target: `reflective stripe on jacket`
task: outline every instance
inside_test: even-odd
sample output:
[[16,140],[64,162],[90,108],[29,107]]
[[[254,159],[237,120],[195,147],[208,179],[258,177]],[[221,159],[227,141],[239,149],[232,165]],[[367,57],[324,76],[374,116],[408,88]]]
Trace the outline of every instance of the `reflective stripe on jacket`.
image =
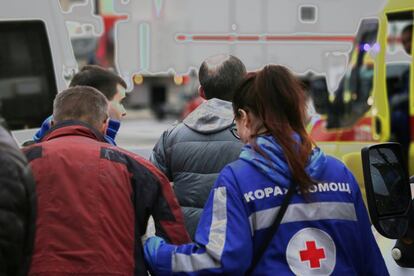
[[269,243],[267,250],[253,272],[254,275],[336,275],[389,275],[384,262],[372,233],[371,227],[359,188],[353,176],[341,162],[331,157],[324,157],[324,164],[316,164],[319,182],[309,191],[310,200],[306,201],[302,195],[294,195],[277,232],[271,241],[267,240],[269,227],[275,218],[287,190],[287,186],[280,186],[285,180],[270,181],[269,177],[250,163],[240,159],[230,164],[222,171],[206,204],[196,235],[196,243],[179,246],[165,244],[160,246],[154,266],[160,274],[176,273],[181,274],[216,274],[243,275],[249,268],[256,251],[261,243]]

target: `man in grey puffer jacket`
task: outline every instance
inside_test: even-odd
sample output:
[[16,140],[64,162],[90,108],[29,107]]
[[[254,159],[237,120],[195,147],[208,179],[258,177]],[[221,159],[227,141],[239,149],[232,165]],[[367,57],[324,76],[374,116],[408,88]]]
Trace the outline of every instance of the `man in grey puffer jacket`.
[[200,216],[211,189],[219,173],[224,166],[238,158],[242,144],[230,131],[234,127],[233,120],[233,113],[231,101],[235,89],[246,73],[245,65],[236,57],[229,55],[218,55],[209,58],[204,61],[199,69],[200,95],[207,100],[185,118],[182,122],[165,131],[155,146],[150,158],[151,162],[161,170],[174,184],[174,189],[184,215],[186,227],[193,241]]

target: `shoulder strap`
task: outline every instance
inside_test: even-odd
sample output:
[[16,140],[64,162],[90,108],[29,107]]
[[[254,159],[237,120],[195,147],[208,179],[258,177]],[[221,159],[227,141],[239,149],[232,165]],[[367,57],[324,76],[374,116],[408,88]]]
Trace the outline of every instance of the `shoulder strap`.
[[262,257],[268,246],[275,235],[280,224],[286,211],[288,206],[295,191],[296,186],[294,182],[292,182],[280,208],[276,218],[274,222],[271,226],[267,237],[263,243],[260,246],[258,250],[255,254],[251,265],[247,273],[247,275],[251,275],[254,269],[257,265]]

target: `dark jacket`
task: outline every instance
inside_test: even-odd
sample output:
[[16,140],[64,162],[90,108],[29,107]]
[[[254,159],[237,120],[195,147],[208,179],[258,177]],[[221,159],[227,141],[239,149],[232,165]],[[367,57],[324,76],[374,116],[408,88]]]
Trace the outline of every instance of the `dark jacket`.
[[150,158],[151,162],[167,175],[170,181],[174,183],[175,192],[184,214],[186,227],[193,240],[199,218],[212,187],[219,173],[224,166],[238,158],[241,149],[242,143],[233,136],[230,130],[233,124],[233,114],[231,102],[215,99],[210,99],[202,104],[179,124],[164,132],[154,149]]
[[24,150],[30,162],[37,185],[38,205],[37,232],[33,257],[30,273],[45,275],[122,275],[147,275],[142,252],[141,237],[145,232],[150,214],[162,226],[162,230],[174,244],[188,243],[189,237],[185,230],[181,211],[168,180],[149,162],[134,154],[107,143],[102,135],[84,123],[72,121],[66,121],[54,126],[41,142]]
[[0,127],[0,275],[26,275],[28,271],[30,263],[33,247],[35,231],[36,200],[35,187],[29,166],[27,164],[27,160],[18,148],[15,142],[11,137],[4,129]]

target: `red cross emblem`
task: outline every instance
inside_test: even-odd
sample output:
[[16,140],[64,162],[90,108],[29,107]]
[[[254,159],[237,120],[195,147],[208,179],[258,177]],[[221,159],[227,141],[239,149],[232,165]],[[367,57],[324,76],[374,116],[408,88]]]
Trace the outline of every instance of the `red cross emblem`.
[[321,267],[320,262],[321,260],[326,258],[324,248],[317,248],[316,246],[316,242],[314,241],[306,241],[306,249],[304,250],[299,251],[300,255],[300,259],[302,262],[309,261],[310,266],[312,269]]

